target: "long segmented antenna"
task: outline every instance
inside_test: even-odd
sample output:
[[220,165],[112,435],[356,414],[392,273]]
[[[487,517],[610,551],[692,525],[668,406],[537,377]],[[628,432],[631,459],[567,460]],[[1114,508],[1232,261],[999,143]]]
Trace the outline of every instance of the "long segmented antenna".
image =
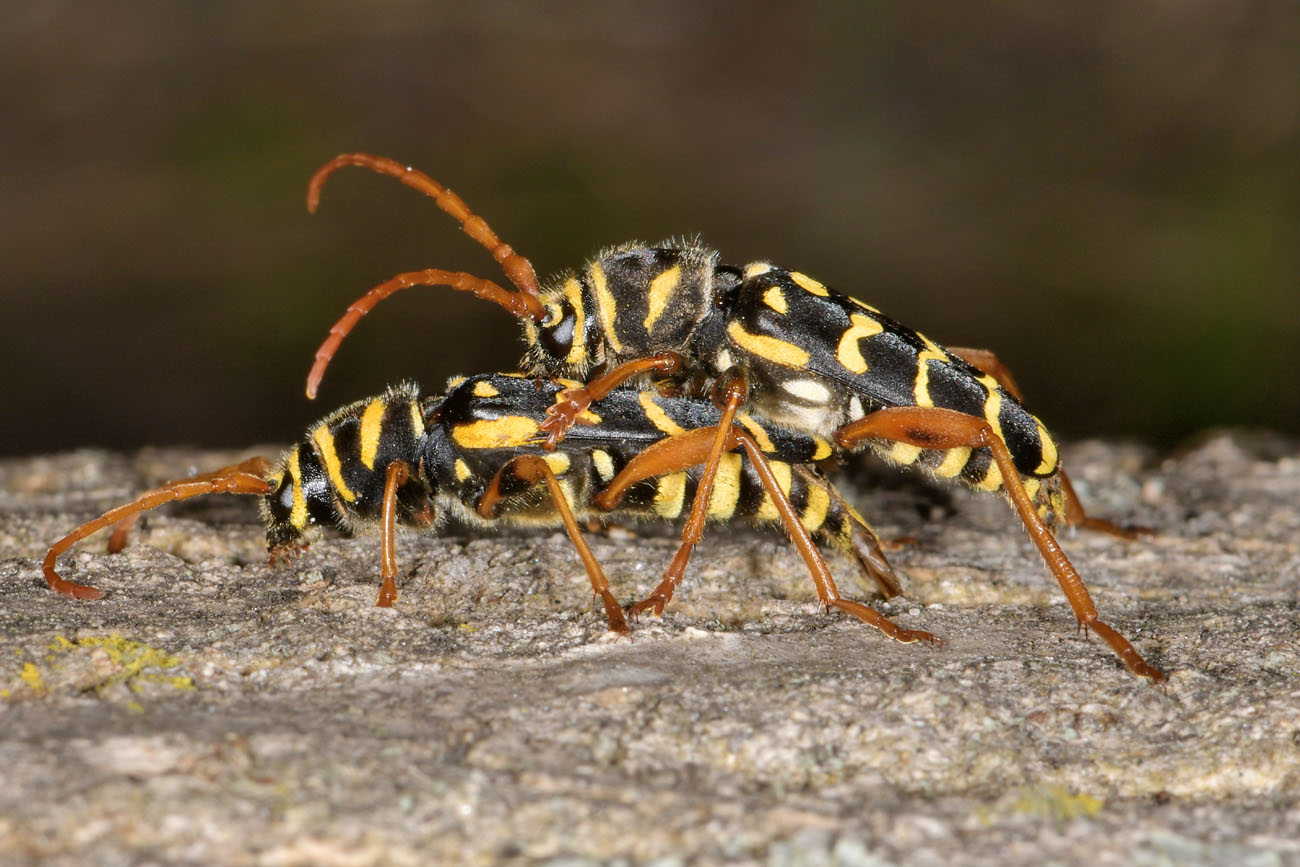
[[80,526],[50,547],[43,563],[44,576],[51,590],[71,598],[90,600],[102,598],[103,592],[93,587],[66,581],[54,569],[57,558],[75,543],[105,527],[116,524],[124,531],[139,514],[164,504],[212,493],[225,493],[266,495],[271,488],[267,478],[272,465],[264,458],[256,457],[219,470],[166,483],[145,493],[130,503],[114,508],[97,518]]
[[[362,153],[347,153],[338,156],[321,166],[308,182],[307,207],[310,214],[316,212],[324,183],[338,168],[357,166],[390,176],[433,199],[438,207],[458,221],[465,232],[488,251],[501,266],[505,275],[518,291],[511,292],[489,281],[459,272],[448,272],[435,269],[401,274],[370,290],[349,308],[347,313],[331,328],[330,335],[316,353],[316,359],[308,378],[307,396],[314,398],[325,369],[342,340],[360,318],[384,298],[396,291],[418,285],[445,285],[461,291],[470,291],[480,297],[498,304],[518,318],[545,319],[547,314],[539,299],[540,290],[536,272],[529,260],[516,252],[495,233],[484,219],[472,211],[462,198],[424,173],[388,158]],[[422,278],[413,275],[429,275]]]
[[307,210],[314,214],[318,207],[321,190],[328,177],[342,167],[357,166],[394,177],[404,184],[433,198],[438,207],[458,221],[469,236],[488,250],[501,265],[506,276],[521,292],[536,298],[540,292],[536,273],[530,261],[515,252],[511,246],[500,239],[483,218],[473,213],[463,199],[421,171],[388,158],[362,153],[347,153],[338,156],[321,166],[309,181],[307,196]]
[[314,362],[307,377],[306,394],[310,400],[316,397],[320,382],[329,363],[342,341],[360,319],[368,313],[380,302],[396,292],[416,286],[443,285],[458,291],[465,291],[497,304],[521,319],[532,316],[531,308],[525,298],[540,306],[532,297],[519,292],[512,292],[491,281],[463,272],[452,272],[439,269],[427,269],[422,271],[403,272],[372,288],[350,305],[344,315],[330,328],[329,333],[316,352]]

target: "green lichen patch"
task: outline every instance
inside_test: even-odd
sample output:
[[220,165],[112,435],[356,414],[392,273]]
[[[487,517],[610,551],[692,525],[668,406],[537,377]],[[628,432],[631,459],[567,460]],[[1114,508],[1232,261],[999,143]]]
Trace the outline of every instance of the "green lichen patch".
[[35,697],[63,691],[91,693],[103,698],[124,698],[132,709],[144,709],[134,697],[157,694],[159,690],[192,690],[196,687],[190,676],[175,671],[182,663],[181,658],[149,645],[115,633],[104,636],[91,636],[72,639],[58,635],[37,661],[25,660],[12,686],[0,691],[0,698]]

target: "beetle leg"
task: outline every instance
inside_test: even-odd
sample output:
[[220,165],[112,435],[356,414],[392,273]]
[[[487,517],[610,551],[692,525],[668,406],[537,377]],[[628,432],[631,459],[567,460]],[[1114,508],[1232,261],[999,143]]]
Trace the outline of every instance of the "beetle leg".
[[91,586],[65,581],[55,570],[57,558],[75,543],[109,525],[118,525],[113,537],[119,542],[118,551],[125,540],[126,532],[139,514],[165,504],[207,494],[220,493],[265,495],[271,491],[266,477],[270,470],[270,464],[265,458],[255,457],[238,464],[188,478],[168,482],[146,492],[133,501],[110,510],[94,520],[82,524],[50,547],[43,562],[43,573],[50,589],[66,597],[91,600],[102,598],[103,592]]
[[395,460],[386,467],[385,483],[381,508],[381,570],[382,582],[376,603],[376,607],[391,607],[397,598],[397,592],[395,582],[398,569],[395,550],[397,498],[398,489],[410,478],[410,469],[405,461]]
[[[1065,506],[1064,518],[1067,524],[1132,540],[1153,536],[1155,531],[1141,526],[1122,526],[1108,520],[1088,516],[1064,468],[1059,469]],[[1019,389],[1008,368],[1003,364],[995,353],[989,350],[960,347],[946,347],[950,353],[964,360],[982,372],[991,376],[1018,401],[1023,402]]]
[[556,402],[547,408],[545,417],[539,429],[548,433],[543,447],[553,451],[569,430],[591,403],[608,395],[613,389],[639,374],[647,372],[674,373],[682,368],[685,360],[678,354],[669,350],[644,358],[636,359],[621,364],[579,388],[566,389],[557,394]]
[[512,486],[520,482],[530,486],[544,481],[566,530],[586,569],[594,592],[604,604],[609,630],[623,636],[630,634],[622,608],[612,594],[609,581],[582,535],[559,481],[543,457],[524,455],[513,459],[496,473],[476,505],[477,514],[486,519],[495,518],[501,503],[507,495],[502,492],[503,483]]
[[[842,598],[825,562],[802,523],[762,449],[748,432],[732,424],[727,430],[723,448],[728,451],[743,448],[767,494],[776,509],[782,526],[805,562],[815,586],[819,601],[825,606],[838,608],[878,629],[891,638],[906,643],[921,641],[940,644],[939,639],[927,632],[902,628],[862,603]],[[689,468],[706,462],[718,438],[716,428],[697,428],[662,440],[637,455],[593,501],[601,509],[614,509],[628,488],[640,481]],[[672,582],[666,577],[643,604],[656,605],[656,592],[671,595]],[[692,542],[684,531],[682,545],[678,553],[689,552]]]
[[843,448],[850,449],[867,440],[878,439],[907,443],[925,449],[977,448],[988,447],[1002,475],[1004,487],[1013,505],[1044,560],[1063,590],[1080,626],[1088,628],[1104,640],[1133,674],[1159,682],[1165,679],[1164,674],[1144,661],[1127,639],[1101,620],[1084,583],[1035,509],[1005,444],[993,431],[986,420],[948,409],[928,407],[891,407],[874,412],[837,430],[834,437]]

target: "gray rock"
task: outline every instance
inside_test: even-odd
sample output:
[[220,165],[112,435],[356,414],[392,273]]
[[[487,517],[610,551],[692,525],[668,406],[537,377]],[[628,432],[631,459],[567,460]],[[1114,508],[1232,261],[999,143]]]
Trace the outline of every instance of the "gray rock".
[[[846,617],[821,613],[800,560],[778,534],[712,528],[664,619],[635,623],[632,641],[610,638],[573,551],[561,533],[404,537],[397,607],[377,610],[378,552],[375,537],[323,540],[289,567],[268,568],[252,502],[217,496],[153,512],[123,554],[109,556],[95,537],[61,560],[65,576],[105,589],[105,600],[80,604],[49,594],[39,574],[44,548],[81,521],[162,479],[227,463],[236,455],[157,450],[130,457],[91,452],[0,462],[0,692],[0,861],[58,863],[426,864],[542,861],[553,863],[957,864],[1300,863],[1300,663],[1296,600],[1300,574],[1300,448],[1281,438],[1227,434],[1209,437],[1164,460],[1136,447],[1087,442],[1065,452],[1081,494],[1097,513],[1154,526],[1158,537],[1134,544],[1082,532],[1062,539],[1106,618],[1170,676],[1163,689],[1134,679],[1096,638],[1077,635],[1067,604],[1004,503],[882,472],[844,474],[844,486],[884,536],[918,539],[890,554],[905,579],[908,598],[876,606],[901,623],[943,636],[943,648],[897,645]],[[643,528],[591,539],[622,600],[647,593],[675,546],[670,534]],[[846,562],[831,560],[845,594],[864,595]]]

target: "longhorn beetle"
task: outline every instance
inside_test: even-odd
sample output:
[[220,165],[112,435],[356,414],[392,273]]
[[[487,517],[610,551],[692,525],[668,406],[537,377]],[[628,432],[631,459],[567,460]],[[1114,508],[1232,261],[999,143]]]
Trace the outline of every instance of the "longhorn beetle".
[[[536,382],[516,374],[489,374],[454,381],[445,395],[422,398],[414,384],[398,385],[380,396],[348,405],[317,423],[273,465],[260,456],[214,472],[166,483],[80,527],[50,547],[42,567],[50,589],[71,598],[98,599],[102,591],[63,579],[55,570],[56,559],[77,541],[109,525],[116,525],[108,549],[120,550],[132,523],[147,509],[211,492],[260,495],[270,560],[289,559],[326,525],[350,532],[378,523],[380,528],[382,585],[376,604],[387,607],[397,599],[394,529],[399,524],[433,528],[450,518],[469,524],[563,525],[579,554],[613,632],[628,633],[627,622],[602,570],[582,537],[576,520],[589,514],[674,519],[695,499],[678,557],[683,564],[702,533],[704,518],[782,525],[811,572],[821,604],[843,610],[902,642],[938,641],[926,631],[903,629],[860,602],[842,598],[812,536],[847,553],[887,598],[899,593],[898,582],[869,527],[810,463],[831,453],[826,440],[759,422],[740,412],[725,416],[709,402],[621,388],[586,410],[589,421],[600,415],[600,424],[585,426],[554,451],[543,448],[541,426],[561,389],[580,384]],[[713,488],[706,492],[687,470],[704,461],[718,425],[734,426],[725,442],[744,453],[723,455]],[[664,427],[682,431],[666,436]]]
[[[756,416],[834,440],[845,452],[868,447],[889,462],[913,466],[986,492],[1004,492],[1067,597],[1078,623],[1101,637],[1135,674],[1158,681],[1164,676],[1144,661],[1125,638],[1100,619],[1086,587],[1050,531],[1058,521],[1132,538],[1139,533],[1087,515],[1058,460],[1057,446],[1043,424],[1023,407],[1010,371],[988,350],[945,348],[860,301],[831,289],[805,274],[758,262],[741,267],[721,263],[717,253],[696,243],[654,246],[628,244],[604,250],[577,274],[565,274],[543,289],[530,262],[507,245],[461,198],[425,174],[391,160],[364,154],[343,154],[322,166],[309,182],[307,203],[314,213],[325,179],[344,166],[361,166],[395,178],[430,197],[499,262],[514,290],[468,273],[431,269],[401,273],[367,291],[330,330],[308,377],[307,394],[313,398],[330,358],[356,322],[390,294],[418,285],[441,285],[494,302],[523,321],[527,351],[524,368],[531,374],[585,379],[585,385],[568,389],[543,424],[549,447],[556,447],[590,404],[625,381],[663,374],[697,393],[724,378],[747,385],[740,401]],[[675,583],[667,576],[646,606],[661,612]]]

